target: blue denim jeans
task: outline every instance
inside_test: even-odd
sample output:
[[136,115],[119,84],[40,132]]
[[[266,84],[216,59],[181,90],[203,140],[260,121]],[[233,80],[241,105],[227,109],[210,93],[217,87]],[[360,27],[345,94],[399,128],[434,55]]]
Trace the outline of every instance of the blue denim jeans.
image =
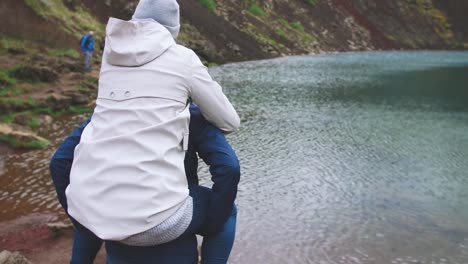
[[171,242],[151,247],[135,247],[129,246],[116,242],[106,241],[107,261],[108,264],[156,264],[154,263],[163,264],[198,264],[197,240],[195,234],[190,235],[192,236],[187,236],[181,237]]
[[90,231],[85,228],[75,221],[73,221],[74,225],[74,239],[73,243],[71,264],[92,264],[103,243],[103,241],[96,236]]
[[201,250],[202,260],[202,264],[216,264],[227,263],[232,249],[235,238],[237,215],[237,209],[234,205],[232,213],[223,227],[215,236],[208,237],[204,237]]
[[[234,205],[231,215],[220,231],[216,235],[203,238],[202,249],[201,253],[202,257],[202,264],[220,264],[227,263],[229,257],[234,243],[237,218],[237,207]],[[205,223],[208,207],[210,201],[212,190],[203,186],[195,185],[189,185],[190,195],[193,199],[194,208],[192,222],[182,236],[187,235],[189,236],[195,233],[199,234],[200,229],[202,229]]]
[[85,59],[84,57],[85,70],[86,72],[90,72],[91,70],[92,64],[92,60],[93,52],[86,51],[88,52],[84,52]]
[[[194,264],[198,263],[198,257],[197,242],[195,234],[203,227],[204,222],[211,195],[211,189],[197,185],[189,186],[190,191],[190,195],[193,199],[194,208],[192,221],[187,230],[177,239],[168,243],[151,247],[137,247],[125,245],[114,241],[106,241],[106,248],[109,264],[151,264],[155,263],[162,264]],[[215,235],[210,237],[204,237],[202,248],[202,264],[223,264],[227,263],[235,238],[235,231],[237,212],[235,206],[231,215],[221,231]]]

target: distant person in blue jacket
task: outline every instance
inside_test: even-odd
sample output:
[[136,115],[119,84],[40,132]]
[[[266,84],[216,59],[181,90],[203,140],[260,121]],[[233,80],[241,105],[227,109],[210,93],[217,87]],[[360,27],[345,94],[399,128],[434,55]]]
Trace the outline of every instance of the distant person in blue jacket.
[[[194,219],[185,233],[178,238],[168,243],[149,247],[128,246],[118,242],[106,241],[106,248],[109,264],[129,263],[148,264],[152,263],[165,264],[196,264],[198,258],[196,233],[204,236],[202,248],[202,264],[213,264],[227,263],[234,242],[237,210],[234,204],[240,176],[239,162],[235,153],[227,141],[222,131],[205,120],[200,111],[195,105],[191,105],[190,110],[191,117],[189,128],[190,133],[188,150],[185,157],[185,170],[191,196],[193,197],[194,203],[193,213]],[[51,174],[61,205],[67,210],[67,202],[65,192],[70,180],[70,172],[74,155],[74,150],[80,141],[82,132],[91,119],[88,119],[66,139],[53,156],[50,166]],[[101,239],[72,219],[75,225],[73,250],[71,263],[92,263],[102,244]],[[198,167],[198,157],[202,158],[209,166],[213,184],[212,189],[199,186],[197,171]]]
[[92,60],[93,53],[95,49],[94,38],[94,31],[90,31],[83,35],[83,36],[80,41],[80,47],[82,52],[83,52],[85,59],[84,61],[85,65],[85,71],[87,72],[91,72]]

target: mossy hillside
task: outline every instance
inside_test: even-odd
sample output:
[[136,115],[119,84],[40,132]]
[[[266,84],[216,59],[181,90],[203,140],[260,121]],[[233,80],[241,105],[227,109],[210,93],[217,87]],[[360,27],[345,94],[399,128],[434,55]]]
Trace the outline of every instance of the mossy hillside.
[[214,0],[198,0],[199,3],[211,11],[217,10],[216,9],[216,1]]
[[[453,19],[453,14],[446,5],[434,0],[370,1],[347,0],[343,1],[298,0],[290,1],[268,0],[263,1],[255,0],[194,0],[216,15],[223,18],[238,31],[220,33],[218,28],[208,26],[213,16],[206,16],[206,24],[197,20],[185,22],[194,26],[202,33],[200,39],[188,41],[195,46],[210,42],[215,44],[217,50],[212,52],[227,58],[216,57],[215,61],[219,63],[237,60],[266,58],[282,54],[300,54],[311,52],[381,48],[452,48],[456,47],[465,48],[466,38],[459,29],[464,18]],[[96,16],[121,13],[122,7],[129,6],[129,15],[136,0],[129,1],[121,0],[106,1],[56,0],[19,0],[28,5],[38,14],[62,30],[78,38],[87,30],[95,30],[98,38],[103,36],[104,26]],[[275,46],[273,41],[286,47],[274,53],[261,54],[258,50],[264,48],[265,42],[269,42],[271,47]],[[63,50],[58,52],[51,51],[52,56],[80,56],[71,50]],[[251,33],[252,38],[242,42],[239,31]],[[221,35],[226,44],[223,46],[219,39],[213,40],[213,35]],[[290,25],[276,23],[280,19],[285,19]],[[347,26],[343,21],[349,18],[354,22]],[[247,23],[252,23],[255,28],[245,28]],[[394,45],[386,45],[388,39]],[[188,10],[188,12],[199,12],[196,10]],[[184,35],[184,26],[180,35]],[[210,61],[210,55],[204,58]],[[75,45],[67,40],[68,45]],[[250,49],[247,44],[256,48]],[[263,42],[253,41],[259,39]],[[370,34],[365,34],[366,29]]]
[[77,59],[79,59],[81,55],[79,52],[75,50],[70,48],[71,49],[48,49],[48,54],[53,57],[67,57]]
[[74,36],[78,39],[82,36],[84,32],[91,30],[97,33],[96,36],[103,36],[105,31],[105,26],[87,10],[81,6],[77,5],[74,11],[67,8],[64,4],[62,0],[22,0],[29,6],[39,15],[47,19],[56,21],[59,26],[66,32]]
[[270,48],[273,48],[277,50],[281,50],[285,46],[283,44],[279,43],[270,37],[269,35],[265,34],[259,30],[259,28],[254,26],[253,24],[248,22],[244,26],[244,27],[240,29],[241,31],[250,35],[256,39],[263,47],[264,52],[268,52]]
[[275,30],[278,34],[287,39],[294,41],[304,47],[307,47],[316,42],[315,36],[310,33],[306,32],[305,28],[300,21],[290,22],[283,18],[279,18],[274,24],[275,26]]
[[[311,29],[307,27],[299,20],[295,20],[287,21],[291,18],[286,19],[273,1],[261,1],[243,0],[244,18],[245,22],[238,25],[239,30],[248,34],[258,41],[264,51],[271,53],[273,48],[277,54],[286,53],[290,53],[292,49],[300,48],[304,50],[308,50],[312,52],[318,43],[317,39]],[[291,1],[283,4],[288,6],[293,10],[304,8],[299,1]]]
[[7,54],[15,56],[20,55],[26,55],[24,56],[32,55],[40,53],[55,58],[62,58],[64,57],[69,58],[76,59],[80,58],[80,53],[76,50],[72,48],[56,48],[44,47],[44,45],[31,41],[23,39],[16,38],[0,34],[0,54]]
[[[446,44],[451,45],[455,45],[456,41],[452,29],[452,27],[446,14],[440,9],[436,8],[432,0],[406,0],[407,5],[414,7],[415,9],[429,20],[433,30]],[[415,42],[417,43],[417,41],[412,41]]]
[[95,97],[98,80],[95,75],[86,75],[80,72],[82,64],[73,51],[65,50],[49,50],[38,47],[33,43],[14,39],[3,39],[0,43],[0,59],[3,63],[0,67],[0,127],[11,127],[13,131],[5,134],[0,131],[2,137],[0,141],[14,148],[36,148],[45,146],[44,140],[32,140],[21,133],[22,129],[29,130],[26,134],[35,137],[35,131],[44,125],[43,119],[45,115],[49,121],[65,114],[89,113],[93,111],[88,105]]
[[448,44],[454,44],[455,42],[454,34],[452,30],[451,31],[451,26],[446,15],[441,11],[437,9],[433,8],[428,11],[427,12],[434,22],[434,29],[438,36],[442,39]]
[[38,44],[24,39],[19,39],[0,34],[0,50],[4,52],[14,49],[15,50],[20,50],[24,52],[35,50],[36,50],[42,47]]
[[[251,0],[230,1],[225,0],[215,0],[216,6],[215,14],[224,18],[240,31],[249,35],[256,41],[255,45],[270,56],[293,54],[312,52],[332,51],[407,48],[412,49],[425,48],[466,48],[466,38],[460,41],[462,34],[452,27],[453,20],[448,9],[441,4],[433,0],[415,0],[391,1],[377,0],[372,2],[351,0],[343,1],[298,0],[292,1],[267,0],[263,1]],[[242,57],[242,48],[238,53]],[[210,32],[202,32],[208,35]]]

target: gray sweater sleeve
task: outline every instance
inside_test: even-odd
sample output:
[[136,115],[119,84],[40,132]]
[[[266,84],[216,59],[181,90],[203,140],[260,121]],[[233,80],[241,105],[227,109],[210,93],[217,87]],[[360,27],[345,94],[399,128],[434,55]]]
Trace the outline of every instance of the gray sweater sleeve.
[[191,75],[188,80],[190,89],[190,95],[195,103],[198,105],[204,117],[214,125],[226,133],[230,133],[238,130],[240,125],[240,119],[236,111],[223,92],[221,86],[211,78],[206,67],[202,63],[196,54],[192,52],[191,65]]

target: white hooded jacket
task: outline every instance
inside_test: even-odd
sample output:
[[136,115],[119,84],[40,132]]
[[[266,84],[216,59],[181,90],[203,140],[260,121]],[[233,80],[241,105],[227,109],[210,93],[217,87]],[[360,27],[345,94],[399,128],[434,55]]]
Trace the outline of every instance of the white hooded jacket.
[[102,239],[111,240],[122,240],[130,236],[153,228],[171,216],[185,201],[189,195],[184,168],[184,137],[187,141],[190,115],[186,101],[190,96],[201,110],[206,119],[222,130],[228,133],[237,130],[240,124],[238,115],[218,84],[212,79],[206,69],[193,51],[176,44],[168,30],[155,21],[124,21],[111,18],[107,26],[106,44],[100,76],[98,96],[92,120],[83,132],[80,143],[76,148],[70,179],[70,184],[66,191],[70,215]]

